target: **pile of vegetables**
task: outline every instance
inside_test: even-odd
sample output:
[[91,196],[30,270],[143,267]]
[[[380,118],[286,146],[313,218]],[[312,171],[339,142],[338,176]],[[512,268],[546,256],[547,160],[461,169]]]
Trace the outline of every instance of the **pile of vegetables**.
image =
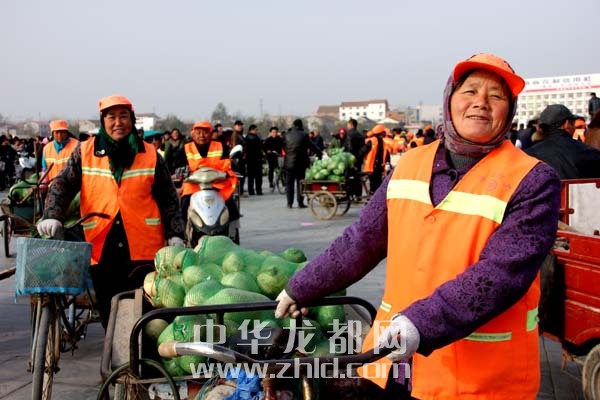
[[[273,300],[284,288],[290,278],[307,263],[304,253],[300,249],[290,248],[278,254],[267,251],[254,251],[238,246],[225,236],[204,236],[195,249],[168,246],[159,250],[155,257],[155,271],[148,274],[144,282],[144,292],[155,307],[174,307],[249,303]],[[171,323],[163,320],[154,320],[145,327],[145,333],[155,341],[157,346],[166,341],[190,342],[194,340],[194,328],[199,329],[200,341],[218,337],[218,332],[208,332],[207,315],[177,316]],[[329,354],[329,343],[326,333],[333,333],[333,321],[345,322],[344,306],[323,306],[312,308],[304,323],[313,335],[308,343],[300,351],[312,354]],[[286,328],[290,326],[290,319],[276,319],[272,310],[229,313],[224,314],[225,335],[228,339],[242,327],[249,330],[260,327]],[[173,377],[192,374],[191,366],[206,361],[198,356],[182,356],[163,360],[164,366]]]
[[331,150],[331,157],[328,159],[320,160],[316,160],[310,168],[306,172],[305,177],[305,181],[308,182],[315,180],[325,180],[339,182],[343,181],[347,169],[353,167],[355,162],[355,156],[348,152],[344,152],[343,149],[336,148]]

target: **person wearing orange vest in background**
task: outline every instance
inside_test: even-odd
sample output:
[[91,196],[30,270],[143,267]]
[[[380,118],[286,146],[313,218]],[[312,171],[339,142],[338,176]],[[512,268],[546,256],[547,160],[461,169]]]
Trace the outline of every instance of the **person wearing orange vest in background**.
[[147,273],[154,271],[153,262],[156,252],[167,244],[171,246],[184,246],[184,225],[175,188],[165,162],[152,145],[145,142],[136,135],[134,108],[128,99],[118,94],[100,99],[99,104],[101,126],[98,134],[76,147],[62,173],[56,177],[49,189],[42,221],[36,227],[42,237],[60,237],[69,205],[76,193],[80,191],[80,212],[82,216],[94,212],[106,213],[108,218],[93,217],[84,222],[83,229],[86,241],[92,244],[91,265],[90,271],[97,299],[96,305],[105,328],[109,317],[111,299],[115,294],[141,287]]
[[389,160],[389,149],[382,137],[386,133],[384,125],[375,125],[372,130],[367,133],[367,139],[365,139],[365,144],[361,150],[361,155],[364,155],[363,168],[362,167],[363,172],[369,174],[369,189],[371,193],[374,193],[381,184],[385,169],[385,165]]
[[[231,221],[239,219],[239,211],[235,203],[231,197],[235,190],[238,183],[238,179],[231,167],[231,161],[229,158],[229,149],[220,142],[216,140],[212,140],[212,126],[210,122],[206,121],[203,121],[194,123],[191,133],[192,141],[186,143],[183,148],[177,153],[175,161],[175,167],[188,166],[190,174],[202,167],[208,167],[226,172],[228,176],[224,182],[216,182],[212,185],[217,188],[223,197],[229,212]],[[182,187],[181,204],[183,217],[187,219],[187,213],[190,202],[190,196],[197,191],[201,190],[198,184],[183,181]]]
[[69,133],[67,122],[63,120],[54,120],[50,122],[50,128],[53,140],[43,148],[42,163],[42,172],[48,171],[46,175],[45,181],[50,182],[63,170],[72,152],[77,146],[79,142]]
[[407,150],[407,146],[406,133],[402,131],[399,129],[395,129],[395,134],[393,138],[396,143],[395,147],[399,153],[403,153]]
[[392,154],[396,154],[400,151],[400,147],[398,142],[394,141],[392,132],[387,128],[386,127],[386,132],[383,136],[382,138],[384,142],[386,148],[389,154],[394,155]]
[[444,92],[444,128],[440,139],[405,153],[392,173],[362,210],[359,218],[321,254],[294,275],[278,297],[277,317],[308,312],[303,306],[349,286],[360,279],[387,257],[384,294],[373,327],[362,344],[363,352],[380,345],[396,349],[389,355],[359,369],[362,376],[372,381],[368,398],[469,399],[536,399],[540,382],[540,365],[538,345],[537,310],[540,292],[539,268],[552,247],[556,233],[560,204],[560,179],[552,168],[522,152],[505,139],[517,107],[517,97],[526,84],[503,59],[490,54],[478,54],[455,65]]

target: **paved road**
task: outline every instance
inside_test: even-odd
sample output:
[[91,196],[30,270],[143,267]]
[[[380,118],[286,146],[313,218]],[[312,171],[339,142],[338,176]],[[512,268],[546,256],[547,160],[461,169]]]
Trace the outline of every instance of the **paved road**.
[[[267,194],[242,200],[242,218],[241,239],[243,247],[260,250],[264,249],[277,252],[293,246],[304,250],[309,258],[316,256],[357,217],[359,209],[353,206],[345,216],[335,218],[329,221],[319,221],[313,218],[308,210],[285,208],[285,199],[280,194]],[[25,369],[29,350],[29,307],[27,298],[14,300],[14,277],[0,282],[0,310],[2,317],[0,321],[0,399],[30,399],[31,379]],[[95,399],[100,380],[99,369],[104,333],[101,327],[97,324],[90,327],[88,335],[74,355],[64,354],[61,358],[61,370],[55,377],[54,398],[68,400]],[[574,363],[570,362],[566,371],[560,369],[561,354],[559,345],[548,340],[540,339],[542,383],[538,399],[581,399],[580,379],[581,371]],[[348,293],[364,298],[378,306],[383,290],[382,284],[386,266],[382,263],[358,283],[349,288]],[[7,259],[0,255],[0,270],[14,265],[14,242],[12,242],[13,257]]]

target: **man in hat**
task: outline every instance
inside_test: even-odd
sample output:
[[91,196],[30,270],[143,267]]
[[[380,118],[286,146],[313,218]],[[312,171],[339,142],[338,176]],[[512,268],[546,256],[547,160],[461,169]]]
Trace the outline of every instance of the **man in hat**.
[[551,166],[557,171],[561,179],[595,178],[600,176],[600,151],[572,138],[575,131],[574,121],[581,117],[574,115],[566,106],[559,104],[548,105],[541,114],[538,122],[543,134],[544,139],[527,149],[526,153],[537,158]]
[[46,179],[49,183],[64,169],[71,154],[78,144],[79,143],[68,130],[68,123],[64,120],[54,120],[50,122],[50,128],[53,141],[44,147],[42,159],[42,171],[47,172]]

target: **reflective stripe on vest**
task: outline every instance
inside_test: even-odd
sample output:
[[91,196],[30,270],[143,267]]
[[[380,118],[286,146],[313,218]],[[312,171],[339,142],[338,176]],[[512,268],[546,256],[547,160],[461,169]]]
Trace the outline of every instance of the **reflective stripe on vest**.
[[157,250],[164,246],[165,242],[160,212],[156,203],[151,194],[157,160],[157,156],[153,146],[144,142],[144,152],[137,153],[132,166],[124,171],[122,177],[120,185],[118,185],[111,171],[108,157],[95,157],[94,152],[94,139],[82,143],[81,148],[82,172],[81,201],[80,206],[82,215],[92,212],[101,212],[107,214],[110,218],[93,218],[82,224],[87,242],[92,243],[92,266],[99,262],[107,235],[112,227],[116,215],[120,212],[128,243],[131,260],[152,260]]
[[[455,186],[443,201],[434,208],[429,191],[433,163],[440,141],[436,141],[429,145],[416,148],[401,157],[388,186],[388,245],[385,290],[374,325],[383,330],[394,315],[418,300],[428,298],[438,287],[462,274],[468,268],[477,262],[490,237],[501,223],[507,204],[522,180],[538,162],[517,149],[508,140],[479,161]],[[420,399],[491,398],[535,398],[539,385],[539,363],[536,308],[539,300],[539,275],[525,295],[507,310],[480,327],[468,337],[436,350],[428,356],[414,355],[412,369],[412,396]],[[380,376],[367,378],[384,388],[391,365],[390,359],[384,358],[377,362],[384,371]],[[370,331],[364,342],[363,350],[373,348],[375,332]],[[481,290],[483,298],[487,289],[486,282],[478,282],[465,290]]]
[[[507,203],[492,196],[487,195],[466,193],[452,190],[443,201],[436,206],[436,209],[465,214],[476,215],[501,223],[503,218]],[[412,200],[427,204],[430,202],[429,186],[427,182],[399,179],[390,181],[387,190],[387,198]]]
[[60,174],[60,173],[65,167],[72,153],[80,142],[72,138],[69,138],[69,140],[61,150],[57,153],[53,142],[48,143],[48,145],[44,146],[43,153],[47,168],[50,168],[45,178],[50,181]]

